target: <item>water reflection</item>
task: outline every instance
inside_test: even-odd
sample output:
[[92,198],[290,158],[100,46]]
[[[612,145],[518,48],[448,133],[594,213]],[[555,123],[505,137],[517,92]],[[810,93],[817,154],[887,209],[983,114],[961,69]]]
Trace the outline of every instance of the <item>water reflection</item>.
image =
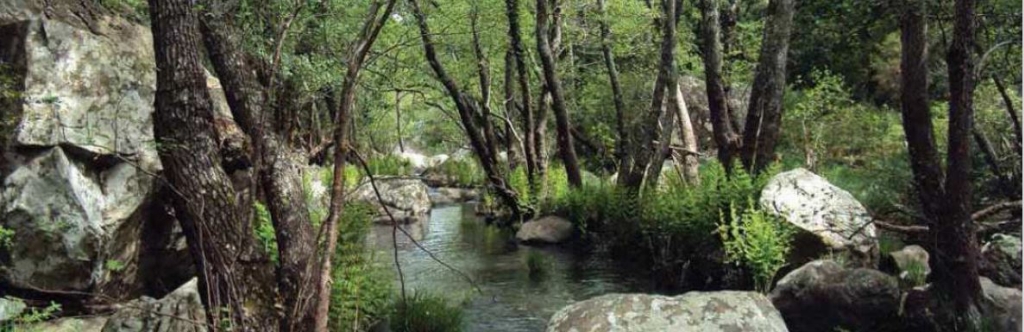
[[[634,271],[618,268],[604,255],[593,250],[552,247],[538,248],[516,245],[510,232],[485,225],[474,216],[472,207],[467,205],[453,205],[433,209],[429,223],[410,226],[418,228],[422,237],[419,242],[442,260],[469,275],[482,290],[482,295],[460,276],[432,260],[425,252],[418,250],[406,239],[399,241],[399,258],[406,281],[406,288],[412,291],[424,291],[443,296],[450,300],[465,303],[465,330],[470,331],[542,331],[549,317],[560,308],[572,302],[611,292],[644,292],[650,290],[644,279]],[[373,237],[381,263],[392,265],[390,227],[376,226]],[[542,277],[531,278],[526,261],[531,252],[543,257],[547,270]]]

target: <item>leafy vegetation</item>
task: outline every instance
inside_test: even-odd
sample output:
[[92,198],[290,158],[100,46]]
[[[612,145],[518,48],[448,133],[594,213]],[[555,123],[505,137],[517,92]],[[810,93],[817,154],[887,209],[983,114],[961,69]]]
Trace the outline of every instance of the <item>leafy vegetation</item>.
[[726,254],[727,261],[745,265],[753,271],[756,291],[767,293],[771,290],[772,283],[778,271],[787,264],[787,256],[791,250],[792,240],[795,231],[792,227],[773,216],[755,207],[754,202],[750,200],[744,210],[738,210],[735,205],[730,206],[728,218],[723,212],[721,225],[719,231]]
[[330,324],[332,331],[363,331],[368,330],[387,316],[393,291],[389,272],[374,264],[371,253],[365,249],[365,238],[371,224],[371,217],[375,210],[371,206],[364,204],[348,204],[343,214],[337,251],[334,256],[332,276],[333,282],[331,291]]

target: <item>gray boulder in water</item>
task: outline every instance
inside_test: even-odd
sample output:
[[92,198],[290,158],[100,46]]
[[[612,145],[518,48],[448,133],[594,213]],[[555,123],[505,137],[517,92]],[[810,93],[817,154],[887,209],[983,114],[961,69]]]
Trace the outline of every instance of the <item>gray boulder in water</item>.
[[637,294],[608,294],[572,304],[563,308],[553,315],[548,324],[547,332],[620,331],[648,331],[652,332],[671,331],[700,331],[715,332],[738,331],[761,332],[783,332],[788,331],[779,313],[763,295],[754,292],[732,291],[719,291],[717,292],[692,292],[672,297],[659,295]]
[[377,214],[373,219],[378,223],[390,224],[391,222],[386,212],[390,212],[399,223],[407,224],[415,222],[426,221],[429,217],[430,210],[432,205],[426,185],[418,179],[402,178],[377,178],[375,183],[381,194],[381,200],[378,199],[371,183],[367,181],[362,184],[353,192],[352,196],[355,200],[369,203],[377,208]]
[[524,243],[555,244],[564,241],[571,237],[575,228],[571,222],[560,217],[554,216],[546,216],[541,218],[535,219],[524,223],[516,233],[516,239]]

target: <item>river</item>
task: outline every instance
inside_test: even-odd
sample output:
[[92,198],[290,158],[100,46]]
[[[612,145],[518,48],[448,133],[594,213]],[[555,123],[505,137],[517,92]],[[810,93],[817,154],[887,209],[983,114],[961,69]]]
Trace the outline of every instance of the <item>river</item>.
[[[463,277],[431,259],[427,253],[417,248],[399,233],[398,250],[399,260],[408,292],[423,291],[446,298],[454,303],[464,303],[464,331],[543,331],[550,316],[567,304],[607,293],[626,292],[646,292],[651,289],[642,274],[620,267],[599,250],[551,246],[535,247],[516,244],[512,233],[485,224],[473,212],[472,205],[450,205],[433,208],[429,222],[411,232],[423,237],[418,242],[441,260],[466,274],[479,286],[479,292]],[[381,264],[394,265],[390,226],[376,226],[372,243]],[[525,259],[532,250],[543,256],[547,267],[542,276],[531,278]]]

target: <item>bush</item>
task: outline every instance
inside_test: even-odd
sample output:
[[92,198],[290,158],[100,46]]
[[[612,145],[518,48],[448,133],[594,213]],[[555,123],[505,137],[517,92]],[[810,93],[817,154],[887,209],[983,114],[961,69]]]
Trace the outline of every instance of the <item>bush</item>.
[[272,219],[269,211],[265,205],[257,201],[252,204],[254,209],[253,216],[254,233],[257,239],[261,244],[265,252],[269,255],[272,262],[277,266],[278,260],[278,247],[276,241],[276,237],[275,230],[272,223]]
[[795,230],[779,219],[755,207],[754,202],[750,200],[745,210],[737,211],[735,206],[730,207],[728,218],[723,212],[719,231],[726,254],[728,262],[742,264],[753,271],[756,290],[766,294],[770,290],[772,282],[778,271],[787,264],[787,256],[790,251]]
[[32,332],[41,331],[41,327],[33,327],[31,326],[48,320],[54,319],[62,309],[61,305],[51,301],[47,307],[39,308],[31,308],[27,311],[22,313],[18,316],[8,321],[0,322],[0,332]]
[[390,319],[390,327],[393,332],[438,332],[461,331],[461,324],[463,313],[461,307],[448,304],[443,298],[422,293],[414,293],[403,302],[400,298],[394,302],[394,307]]
[[438,171],[452,181],[459,187],[479,187],[485,185],[485,176],[478,163],[474,160],[466,158],[460,159],[450,159],[438,166]]
[[374,176],[409,176],[413,175],[413,168],[409,161],[401,157],[393,155],[385,155],[370,159],[367,163],[367,167]]

